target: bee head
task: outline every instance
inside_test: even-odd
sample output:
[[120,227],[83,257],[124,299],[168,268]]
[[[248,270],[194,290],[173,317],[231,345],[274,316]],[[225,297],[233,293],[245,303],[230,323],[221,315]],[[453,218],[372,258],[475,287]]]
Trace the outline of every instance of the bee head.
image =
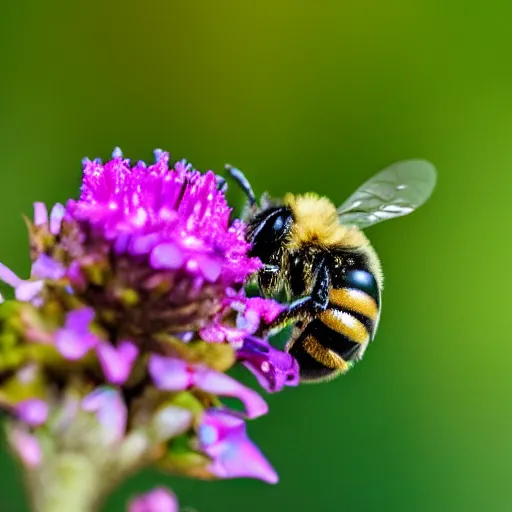
[[249,222],[247,236],[248,241],[251,243],[252,247],[249,253],[252,256],[260,258],[264,264],[273,263],[273,258],[283,247],[290,233],[293,223],[293,215],[291,209],[286,206],[278,206],[266,209],[259,213]]

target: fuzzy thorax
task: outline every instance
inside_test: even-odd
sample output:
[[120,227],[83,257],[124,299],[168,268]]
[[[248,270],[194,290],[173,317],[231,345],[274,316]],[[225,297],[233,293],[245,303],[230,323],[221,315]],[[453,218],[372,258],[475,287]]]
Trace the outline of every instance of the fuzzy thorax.
[[318,244],[324,246],[340,245],[346,247],[364,247],[368,245],[368,241],[363,233],[356,228],[343,226],[339,223],[336,208],[330,200],[312,193],[297,195],[287,194],[284,199],[284,203],[291,208],[295,220],[291,235],[291,244],[299,246],[309,243]]
[[291,251],[297,250],[307,245],[317,245],[326,249],[335,247],[342,248],[355,248],[366,252],[372,269],[380,285],[382,286],[382,274],[380,262],[368,239],[362,231],[355,227],[342,225],[339,221],[337,210],[333,203],[328,199],[313,193],[302,195],[287,194],[284,198],[284,204],[290,208],[294,217],[294,221],[289,240],[289,247]]

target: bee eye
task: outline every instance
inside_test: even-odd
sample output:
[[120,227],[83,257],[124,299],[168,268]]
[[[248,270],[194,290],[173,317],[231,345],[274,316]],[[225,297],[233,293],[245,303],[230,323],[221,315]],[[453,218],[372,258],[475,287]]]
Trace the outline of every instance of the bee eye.
[[276,234],[280,232],[285,224],[285,220],[283,216],[281,215],[275,219],[272,229]]
[[283,239],[290,230],[292,221],[292,213],[287,207],[278,207],[263,212],[253,219],[250,225],[248,239],[252,246],[250,255],[259,257],[263,263],[270,263],[271,256],[282,248]]

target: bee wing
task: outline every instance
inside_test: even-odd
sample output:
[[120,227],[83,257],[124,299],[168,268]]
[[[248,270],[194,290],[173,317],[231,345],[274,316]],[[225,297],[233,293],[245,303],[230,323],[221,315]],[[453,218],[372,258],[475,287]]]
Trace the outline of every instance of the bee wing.
[[436,169],[430,162],[417,159],[398,162],[381,171],[371,178],[356,190],[338,209],[339,221],[345,225],[351,225],[361,228],[365,228],[382,221],[409,214],[423,204],[431,195],[436,183]]

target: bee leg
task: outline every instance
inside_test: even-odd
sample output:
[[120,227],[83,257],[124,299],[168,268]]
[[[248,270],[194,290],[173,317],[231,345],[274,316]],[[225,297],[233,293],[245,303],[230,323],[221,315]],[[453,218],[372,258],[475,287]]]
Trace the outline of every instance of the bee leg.
[[271,333],[279,330],[288,324],[300,321],[310,321],[321,312],[327,309],[329,301],[329,293],[331,286],[330,276],[324,260],[319,265],[311,294],[309,296],[303,297],[291,303],[288,308],[281,312],[271,324],[270,329]]
[[324,258],[318,264],[316,278],[311,295],[313,309],[317,314],[327,309],[329,302],[329,293],[331,286],[331,281],[327,265]]

